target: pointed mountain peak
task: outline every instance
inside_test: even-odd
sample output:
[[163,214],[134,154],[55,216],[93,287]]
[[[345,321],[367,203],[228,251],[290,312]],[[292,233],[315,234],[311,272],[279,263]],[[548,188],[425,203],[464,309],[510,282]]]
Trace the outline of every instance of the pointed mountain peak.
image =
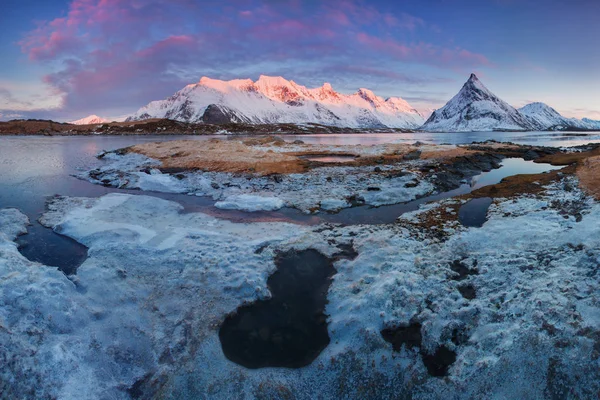
[[523,115],[513,107],[506,103],[485,87],[475,74],[471,74],[469,78],[458,93],[443,107],[433,113],[421,128],[425,130],[440,131],[481,131],[504,130],[532,130],[536,127]]
[[357,94],[366,99],[372,99],[376,97],[376,96],[373,91],[370,90],[365,88],[359,88]]
[[553,108],[545,103],[541,102],[532,102],[520,108],[519,111],[528,111],[526,110],[538,111],[545,110],[553,112],[558,114],[558,112]]
[[330,83],[326,82],[325,82],[322,87],[323,90],[326,91],[333,91],[333,89]]
[[258,80],[256,82],[257,85],[266,86],[287,86],[291,84],[291,82],[280,76],[274,76],[260,75]]

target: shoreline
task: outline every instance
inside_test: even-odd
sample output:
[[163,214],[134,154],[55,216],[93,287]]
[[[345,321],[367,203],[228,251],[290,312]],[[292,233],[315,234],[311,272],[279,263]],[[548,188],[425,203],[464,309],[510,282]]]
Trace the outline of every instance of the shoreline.
[[[121,135],[125,136],[152,135],[230,135],[234,136],[253,135],[300,135],[323,134],[385,134],[412,133],[416,134],[465,133],[471,133],[480,131],[460,131],[452,132],[426,131],[417,129],[397,128],[353,128],[332,126],[313,123],[299,124],[284,123],[270,124],[248,124],[240,123],[220,124],[188,123],[165,119],[153,119],[149,120],[83,125],[76,125],[46,120],[16,120],[0,122],[0,136],[89,136],[102,135],[106,136]],[[520,131],[522,130],[484,131],[480,133],[497,133],[501,132],[526,134],[532,132],[563,133],[573,136],[585,136],[589,134],[600,133],[600,130],[569,129],[565,130]]]

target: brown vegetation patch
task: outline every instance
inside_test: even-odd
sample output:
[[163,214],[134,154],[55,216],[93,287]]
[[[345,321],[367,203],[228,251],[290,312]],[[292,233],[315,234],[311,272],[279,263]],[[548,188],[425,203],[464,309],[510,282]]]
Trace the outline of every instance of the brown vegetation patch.
[[397,223],[410,229],[417,234],[422,234],[429,238],[443,241],[452,235],[448,228],[457,228],[461,225],[458,220],[458,212],[464,201],[469,195],[464,196],[458,196],[450,199],[442,200],[438,205],[427,210],[422,211],[410,219],[403,219],[401,216]]
[[510,176],[503,179],[500,183],[483,187],[475,190],[471,192],[470,197],[475,198],[481,197],[504,198],[513,198],[525,194],[537,194],[544,191],[544,186],[548,185],[553,182],[560,180],[566,174],[572,174],[576,171],[574,166],[569,166],[562,169],[538,174],[526,174]]
[[568,165],[581,162],[590,157],[600,156],[600,147],[591,150],[578,152],[563,153],[563,152],[550,155],[541,158],[535,161],[537,162],[544,163],[549,163],[553,165]]
[[[254,173],[263,175],[274,174],[299,173],[307,171],[311,168],[325,165],[332,166],[340,165],[351,166],[373,166],[398,163],[421,158],[422,154],[417,146],[405,144],[385,144],[374,150],[366,146],[336,146],[301,144],[291,144],[276,136],[268,136],[236,140],[213,139],[206,141],[178,141],[147,143],[134,146],[128,150],[142,154],[161,161],[163,171],[197,170],[240,173]],[[427,146],[426,158],[440,160],[451,159],[457,154],[469,154],[473,152],[452,146]],[[307,159],[314,156],[319,157],[331,156],[336,157],[343,156],[356,158],[337,162],[325,162]]]
[[439,146],[429,146],[426,148],[424,148],[421,154],[420,159],[454,159],[458,157],[462,157],[472,155],[472,154],[481,153],[481,151],[477,150],[472,150],[464,147],[460,147],[448,146],[441,145]]
[[274,174],[296,173],[303,172],[307,169],[307,163],[295,156],[250,146],[238,141],[213,139],[206,141],[187,141],[183,140],[153,143],[145,143],[131,147],[130,151],[136,152],[161,161],[163,169],[172,170],[196,170],[220,172],[245,173],[254,173],[263,175]]
[[600,200],[600,156],[596,156],[592,157],[589,157],[580,162],[577,168],[576,173],[579,179],[580,185],[585,192],[593,196],[598,200]]

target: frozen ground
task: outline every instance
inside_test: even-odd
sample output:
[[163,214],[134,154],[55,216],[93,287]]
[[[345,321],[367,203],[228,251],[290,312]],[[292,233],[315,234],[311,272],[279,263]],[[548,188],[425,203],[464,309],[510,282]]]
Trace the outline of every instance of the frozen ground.
[[285,174],[266,176],[220,172],[186,172],[178,174],[162,174],[156,167],[160,164],[156,160],[134,153],[122,155],[109,153],[103,158],[108,160],[107,164],[95,170],[83,172],[77,176],[92,182],[122,188],[148,190],[212,197],[223,208],[246,210],[250,211],[280,208],[284,206],[296,208],[308,213],[320,210],[333,211],[348,207],[355,203],[377,206],[407,202],[423,196],[433,191],[435,186],[421,177],[420,173],[408,171],[411,162],[389,166],[385,165],[378,167],[379,173],[374,173],[375,166],[348,167],[342,166],[314,168],[305,173]]
[[[89,247],[89,258],[70,279],[55,269],[26,261],[17,251],[13,239],[23,231],[28,219],[14,209],[0,211],[0,361],[0,388],[4,396],[17,398],[194,398],[594,398],[600,389],[600,315],[598,266],[600,262],[600,205],[583,195],[569,177],[542,196],[528,196],[494,203],[482,228],[456,227],[444,242],[415,233],[405,224],[340,227],[326,225],[310,228],[282,223],[237,224],[200,214],[181,214],[179,204],[149,197],[112,194],[98,199],[54,198],[42,222]],[[340,260],[328,296],[330,344],[310,366],[299,369],[244,369],[223,357],[217,332],[226,315],[242,304],[270,296],[265,281],[274,268],[273,257],[277,250],[314,248],[329,257],[350,243],[360,255],[354,260]],[[417,348],[404,347],[396,353],[380,334],[381,329],[420,323],[422,339]],[[422,361],[442,345],[457,354],[445,377],[432,377]],[[468,284],[476,295],[469,300],[458,290]]]

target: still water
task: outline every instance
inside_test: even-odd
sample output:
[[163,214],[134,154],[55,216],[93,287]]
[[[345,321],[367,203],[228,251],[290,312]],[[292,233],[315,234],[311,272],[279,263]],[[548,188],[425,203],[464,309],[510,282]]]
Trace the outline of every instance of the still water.
[[[185,139],[207,140],[216,136],[86,136],[72,137],[6,136],[0,138],[0,208],[11,207],[18,208],[30,218],[32,225],[28,228],[29,233],[19,239],[22,253],[32,260],[58,267],[67,273],[73,273],[87,255],[86,249],[67,238],[56,234],[38,224],[37,220],[44,211],[46,198],[57,194],[69,196],[96,197],[113,192],[140,194],[141,192],[107,188],[76,179],[70,175],[84,169],[91,169],[103,162],[95,157],[102,150],[112,150],[144,142]],[[401,213],[418,208],[419,204],[468,192],[482,185],[495,183],[504,177],[518,173],[536,173],[548,169],[548,166],[517,160],[504,160],[504,167],[476,177],[476,181],[450,192],[432,196],[409,203],[372,209],[365,207],[343,210],[338,214],[324,214],[308,216],[291,209],[283,209],[277,212],[252,214],[236,211],[219,210],[214,207],[211,199],[184,195],[144,192],[146,194],[180,202],[187,212],[199,211],[240,222],[253,220],[290,221],[305,224],[314,224],[326,221],[350,224],[357,223],[380,223],[393,222]],[[347,144],[361,144],[368,145],[393,142],[466,143],[490,139],[545,145],[566,146],[581,144],[600,140],[598,135],[578,136],[562,133],[539,133],[489,132],[484,134],[466,133],[438,134],[425,133],[405,134],[365,134],[288,136],[283,138],[289,141],[300,139],[308,143]]]

